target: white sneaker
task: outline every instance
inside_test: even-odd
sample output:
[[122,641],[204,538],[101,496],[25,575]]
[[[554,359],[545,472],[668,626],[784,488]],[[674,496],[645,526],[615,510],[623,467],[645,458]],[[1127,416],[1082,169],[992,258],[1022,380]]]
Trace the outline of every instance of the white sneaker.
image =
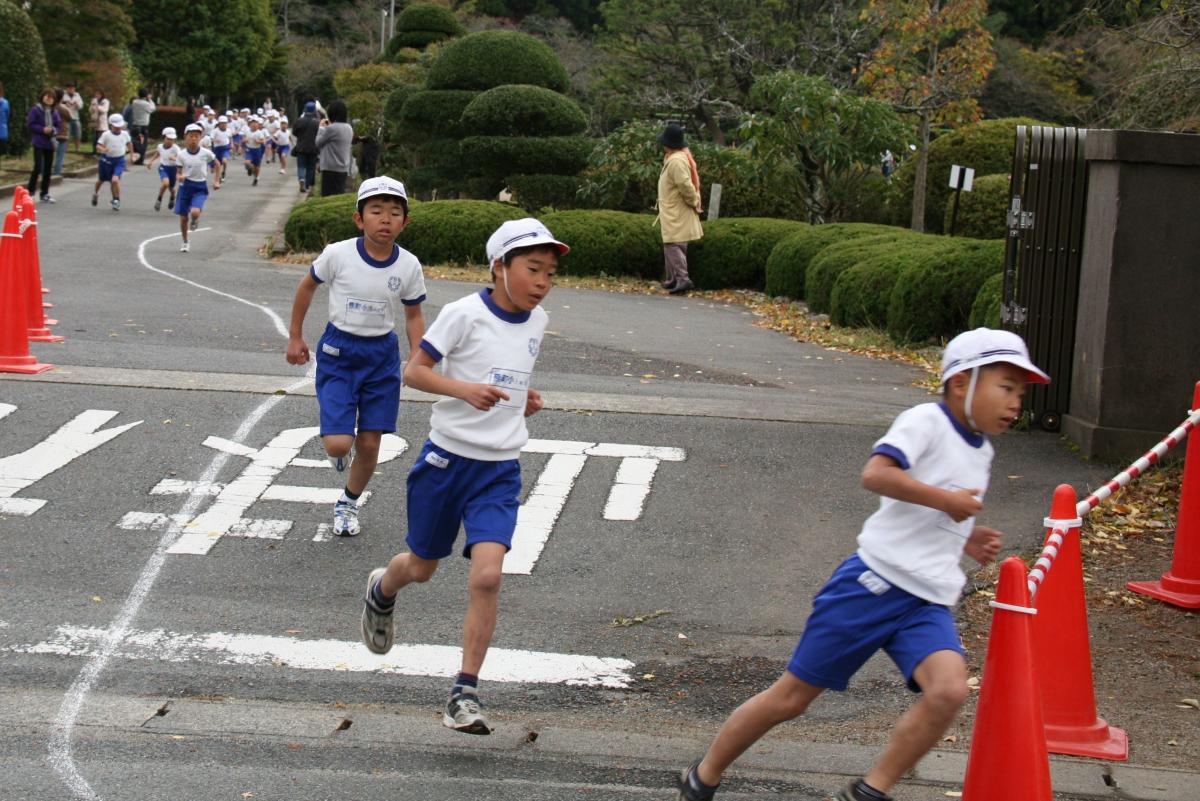
[[190,252],[190,246],[189,242],[185,241],[181,243],[180,252]]
[[354,454],[352,448],[345,456],[337,457],[327,454],[327,458],[331,466],[340,477],[348,472],[352,463]]
[[478,697],[467,692],[453,697],[448,701],[443,716],[443,725],[449,728],[466,733],[484,735],[491,734],[492,728],[482,712]]
[[286,170],[281,168],[279,171],[279,174],[286,174]]
[[350,537],[357,536],[361,530],[358,518],[358,502],[338,500],[334,507],[334,516],[333,531],[336,536]]

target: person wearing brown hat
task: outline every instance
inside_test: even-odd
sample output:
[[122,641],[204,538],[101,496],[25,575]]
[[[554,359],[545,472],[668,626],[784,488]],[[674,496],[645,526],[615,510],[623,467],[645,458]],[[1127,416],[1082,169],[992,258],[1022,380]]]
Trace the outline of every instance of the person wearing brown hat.
[[699,214],[702,209],[699,180],[695,162],[687,147],[682,127],[671,122],[657,138],[664,151],[664,162],[659,176],[656,205],[658,213],[656,221],[660,226],[664,247],[664,257],[667,275],[663,287],[673,294],[682,294],[695,287],[688,274],[687,257],[687,244],[703,237]]

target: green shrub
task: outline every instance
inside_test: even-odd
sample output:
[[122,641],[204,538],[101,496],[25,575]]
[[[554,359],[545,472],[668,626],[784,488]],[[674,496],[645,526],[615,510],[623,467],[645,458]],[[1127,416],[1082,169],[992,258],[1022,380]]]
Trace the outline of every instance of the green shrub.
[[0,0],[0,80],[5,84],[5,95],[11,106],[8,147],[11,154],[24,152],[30,142],[28,128],[24,125],[28,109],[39,101],[39,92],[48,85],[47,64],[41,37],[35,25],[19,3]]
[[663,257],[661,237],[652,215],[606,210],[572,210],[546,214],[540,218],[556,237],[571,247],[571,252],[562,258],[561,269],[564,274],[573,275],[635,275],[643,277],[656,277],[663,273]]
[[[1045,125],[1030,118],[1005,118],[985,121],[964,127],[939,137],[930,144],[928,159],[925,229],[931,232],[941,232],[947,203],[952,191],[948,185],[951,165],[956,164],[975,169],[977,176],[1010,172],[1011,167],[1016,125]],[[897,224],[909,225],[911,214],[917,156],[912,154],[900,164],[892,178],[888,201],[892,221]]]
[[474,91],[458,90],[420,90],[410,94],[401,107],[399,116],[400,136],[413,144],[436,138],[457,139],[463,136],[461,122],[462,112],[479,93]]
[[902,271],[926,258],[935,249],[956,246],[956,241],[940,237],[914,237],[879,246],[837,277],[832,291],[830,316],[833,323],[844,326],[886,328],[888,308],[894,287]]
[[543,87],[559,92],[565,92],[569,86],[568,74],[552,49],[539,39],[527,34],[509,30],[489,30],[468,35],[445,44],[429,69],[427,88],[439,90],[484,90],[507,84],[529,84]]
[[353,220],[357,199],[350,193],[327,197],[315,197],[304,201],[293,208],[284,228],[285,241],[293,251],[321,251],[327,244],[356,236],[358,232]]
[[922,262],[907,269],[902,273],[893,291],[888,310],[888,332],[897,343],[923,343],[931,339],[951,337],[965,329],[977,295],[986,280],[1003,269],[1005,240],[988,241],[957,239],[957,247],[935,252]]
[[462,113],[462,125],[465,133],[489,136],[549,136],[578,134],[587,129],[587,119],[579,105],[566,96],[542,87],[523,85],[504,85],[488,90],[475,97]]
[[[978,176],[974,181],[972,191],[961,194],[955,235],[979,239],[991,239],[1004,238],[1007,234],[1006,218],[1010,200],[1009,189],[1010,180],[1007,174]],[[953,210],[953,199],[946,206],[943,230],[950,232]]]
[[835,242],[902,230],[889,226],[866,224],[843,223],[808,226],[800,229],[780,242],[771,253],[767,261],[765,291],[769,296],[786,297],[798,300],[805,297],[804,278],[810,262],[822,249]]
[[551,207],[560,210],[578,208],[577,196],[580,180],[577,176],[538,174],[520,174],[508,176],[504,181],[514,196],[514,201],[524,209],[532,213],[547,207]]
[[886,224],[888,220],[887,202],[889,182],[880,172],[870,172],[852,179],[836,182],[830,187],[830,206],[839,210],[837,217],[838,222],[856,222],[880,224]]
[[968,322],[968,328],[972,329],[980,327],[999,328],[1001,324],[1001,309],[1003,298],[1003,286],[1004,272],[999,272],[987,279],[980,288],[972,305],[970,316]]
[[[702,289],[738,288],[763,289],[767,259],[778,242],[798,230],[806,228],[808,224],[796,221],[767,218],[722,218],[703,223],[704,237],[700,240],[690,243],[688,250],[689,275],[696,286]],[[658,239],[661,247],[661,232]]]
[[584,166],[594,145],[594,140],[580,136],[544,137],[492,136],[474,136],[463,139],[460,144],[461,153],[464,161],[476,169],[497,174],[501,176],[513,173],[570,175],[578,173]]
[[515,206],[484,200],[443,200],[412,204],[410,222],[397,240],[400,245],[416,255],[423,264],[462,263],[487,264],[485,244],[488,238],[502,222],[523,217],[525,213]]
[[829,245],[811,260],[805,276],[805,300],[810,311],[816,313],[829,313],[831,309],[833,287],[841,273],[880,250],[881,246],[903,239],[919,239],[919,235],[893,228],[891,232],[862,237]]
[[388,42],[386,52],[388,56],[393,58],[404,48],[422,49],[432,43],[462,35],[464,31],[449,9],[431,4],[417,4],[405,8],[396,18],[396,33]]
[[390,129],[398,130],[403,106],[410,96],[421,90],[417,86],[407,85],[401,85],[389,92],[384,105],[384,115]]

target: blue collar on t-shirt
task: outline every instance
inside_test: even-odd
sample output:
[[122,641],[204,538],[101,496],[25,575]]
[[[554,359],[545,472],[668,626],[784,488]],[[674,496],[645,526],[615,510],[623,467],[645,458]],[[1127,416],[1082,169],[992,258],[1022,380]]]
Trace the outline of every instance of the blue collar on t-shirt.
[[986,441],[985,436],[981,433],[971,432],[956,418],[948,407],[945,402],[940,402],[938,406],[950,421],[955,429],[968,445],[975,448],[981,448]]
[[529,320],[532,313],[528,311],[520,312],[510,312],[500,307],[492,297],[492,289],[488,288],[480,290],[479,295],[487,308],[497,317],[506,322],[517,324],[523,323]]
[[376,268],[386,268],[394,264],[399,255],[399,247],[393,243],[392,255],[386,260],[377,260],[370,256],[365,247],[365,237],[360,236],[356,241],[357,251],[361,258],[369,265]]

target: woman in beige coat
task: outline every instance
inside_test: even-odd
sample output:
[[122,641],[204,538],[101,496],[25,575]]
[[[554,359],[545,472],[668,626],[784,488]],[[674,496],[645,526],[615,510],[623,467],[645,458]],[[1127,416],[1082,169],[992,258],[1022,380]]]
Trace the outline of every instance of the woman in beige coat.
[[688,274],[687,247],[689,242],[700,239],[703,235],[699,215],[702,208],[698,175],[681,127],[673,122],[657,137],[663,147],[665,156],[658,183],[657,196],[658,223],[661,229],[667,278],[663,285],[672,294],[682,294],[695,287]]

